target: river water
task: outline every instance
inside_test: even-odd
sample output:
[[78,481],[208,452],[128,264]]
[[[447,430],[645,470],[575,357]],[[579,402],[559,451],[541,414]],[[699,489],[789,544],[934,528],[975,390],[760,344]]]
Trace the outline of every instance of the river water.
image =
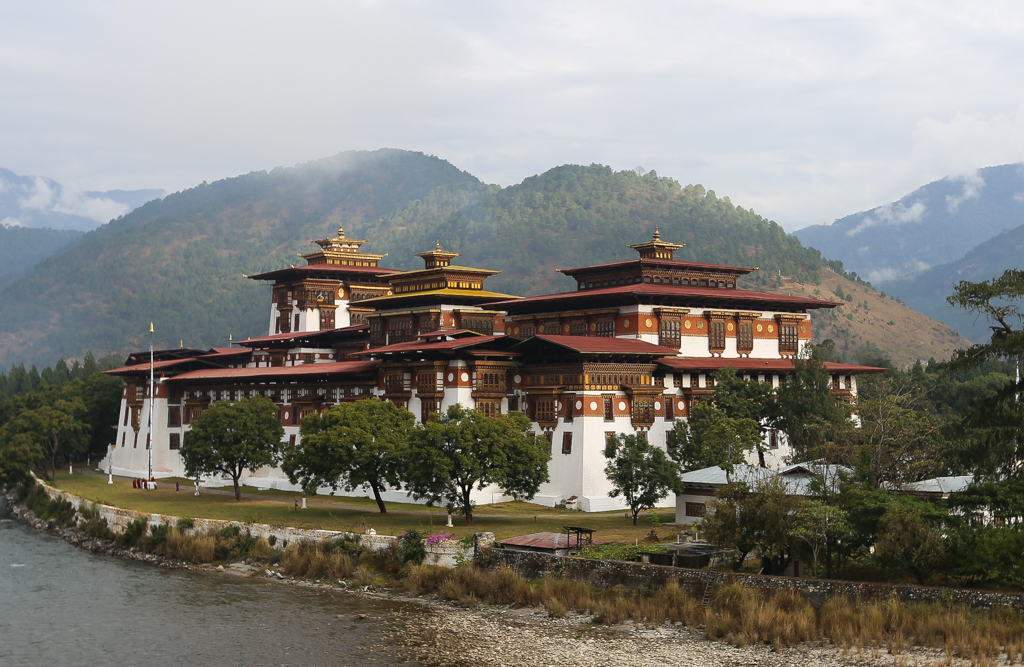
[[408,658],[412,650],[399,644],[406,636],[405,618],[430,612],[411,605],[364,600],[340,594],[209,572],[171,570],[89,553],[11,520],[0,500],[0,666],[35,666],[236,665],[341,666],[356,667],[421,663]]

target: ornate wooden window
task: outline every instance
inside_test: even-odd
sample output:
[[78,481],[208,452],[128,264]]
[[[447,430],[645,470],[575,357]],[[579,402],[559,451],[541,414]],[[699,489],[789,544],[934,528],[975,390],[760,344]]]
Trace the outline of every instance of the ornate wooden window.
[[500,416],[500,400],[477,400],[476,402],[476,409],[485,416],[492,417]]
[[520,411],[519,401],[519,397],[515,396],[511,396],[507,398],[508,404],[508,411]]
[[709,351],[714,352],[721,352],[725,350],[726,332],[726,322],[723,320],[711,320],[708,325],[709,337]]
[[596,326],[595,335],[599,337],[615,337],[615,321],[610,319],[596,322]]
[[738,321],[737,336],[737,351],[741,353],[750,353],[753,349],[753,329],[754,325],[752,321],[744,319]]
[[438,385],[437,372],[433,370],[418,372],[416,376],[417,393],[434,393],[438,391]]
[[536,421],[541,422],[553,422],[557,421],[557,414],[554,399],[534,399],[533,404],[535,409]]
[[440,320],[438,314],[433,314],[429,315],[423,315],[419,317],[418,322],[419,333],[422,334],[436,331],[440,329]]
[[168,417],[167,421],[168,427],[176,427],[180,426],[181,420],[181,408],[177,406],[170,406],[168,409]]
[[170,433],[169,436],[169,450],[176,450],[180,449],[180,434],[176,433]]
[[562,448],[562,454],[571,454],[572,448],[572,433],[570,432],[563,433]]
[[493,332],[493,319],[490,317],[478,316],[474,317],[463,314],[461,320],[462,328],[486,335],[491,335]]
[[181,401],[182,393],[181,389],[174,387],[170,387],[168,395],[168,403],[174,405],[178,405]]
[[370,322],[370,327],[369,331],[370,335],[370,343],[374,346],[382,346],[386,343],[385,338],[382,319],[378,317],[379,318],[373,318]]
[[637,398],[632,401],[632,421],[634,425],[648,425],[653,423],[655,412],[653,399],[643,398]]
[[570,322],[570,329],[569,334],[573,336],[587,336],[587,323],[584,321],[577,320]]
[[502,393],[506,391],[505,372],[478,372],[477,375],[476,387],[478,391],[497,393]]
[[705,512],[705,503],[685,502],[685,514],[689,517],[703,517]]
[[571,397],[565,397],[564,408],[564,421],[568,423],[572,422],[574,418],[575,399]]
[[296,441],[296,434],[295,436],[294,434],[289,436],[289,449],[293,450],[295,449]]
[[414,337],[411,317],[404,317],[402,318],[390,318],[387,323],[388,338],[387,340],[389,345],[413,340]]
[[536,327],[532,322],[527,324],[521,324],[520,329],[519,337],[525,339],[536,335]]
[[604,415],[604,421],[614,421],[614,397],[604,397],[603,401]]
[[385,393],[390,394],[401,393],[405,391],[405,380],[403,372],[394,372],[385,374]]
[[428,422],[431,414],[437,414],[439,411],[439,401],[432,399],[421,399],[421,413],[420,418],[422,423]]
[[667,397],[664,402],[665,404],[665,421],[669,422],[673,422],[675,419],[675,398],[671,397]]
[[663,346],[675,349],[679,349],[681,344],[681,319],[662,317],[659,326],[659,344]]
[[320,330],[323,331],[333,330],[335,327],[335,311],[332,309],[328,309],[320,308]]
[[141,407],[131,407],[131,425],[133,429],[137,431],[140,426],[140,419]]
[[298,332],[299,330],[300,317],[298,313],[294,317],[294,325],[293,327],[294,331]]
[[770,429],[768,436],[768,442],[769,448],[774,449],[778,449],[778,434],[776,429]]
[[798,334],[798,323],[787,321],[779,321],[779,345],[780,353],[796,353],[799,341]]
[[553,446],[553,432],[547,430],[544,434],[549,446],[549,453],[551,453]]
[[126,407],[124,415],[123,425],[126,426],[129,424],[130,415],[131,413],[131,409],[130,407]]

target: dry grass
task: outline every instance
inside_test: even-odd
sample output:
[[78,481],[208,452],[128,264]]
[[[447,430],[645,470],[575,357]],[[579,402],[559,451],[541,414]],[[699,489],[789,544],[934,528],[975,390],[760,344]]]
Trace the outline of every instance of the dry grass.
[[212,535],[191,535],[181,533],[175,526],[168,531],[165,548],[165,553],[167,557],[192,563],[199,564],[213,562],[215,555],[216,537]]
[[283,570],[290,576],[303,576],[313,579],[323,578],[334,581],[350,577],[357,570],[355,562],[351,554],[339,548],[328,540],[314,544],[300,544],[288,547],[284,552],[281,561]]

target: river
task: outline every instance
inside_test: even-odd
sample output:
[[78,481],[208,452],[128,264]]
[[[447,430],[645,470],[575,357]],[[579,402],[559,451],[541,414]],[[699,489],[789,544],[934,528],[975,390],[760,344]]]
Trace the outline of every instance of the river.
[[412,650],[400,645],[408,616],[431,613],[416,606],[360,599],[348,595],[209,572],[164,569],[86,552],[53,537],[11,520],[0,499],[0,666],[13,666],[227,665],[348,666],[420,664],[408,658]]

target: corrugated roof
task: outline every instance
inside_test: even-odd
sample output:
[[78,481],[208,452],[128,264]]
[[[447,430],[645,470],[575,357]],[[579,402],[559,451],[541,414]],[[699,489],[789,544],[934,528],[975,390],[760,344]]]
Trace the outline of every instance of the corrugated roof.
[[973,474],[963,476],[948,476],[929,479],[907,484],[903,487],[905,491],[917,493],[946,494],[960,492],[964,490],[974,482]]
[[[499,539],[498,544],[505,544],[530,548],[554,550],[555,549],[577,548],[577,539],[576,535],[567,535],[564,533],[542,532],[500,540]],[[594,540],[592,544],[605,544],[605,542],[601,542]]]
[[[149,362],[137,364],[105,371],[105,373],[113,375],[132,374],[142,372],[148,373],[150,368]],[[154,362],[153,366],[154,370],[163,369],[177,365],[195,361],[196,358],[192,358],[174,359]]]
[[273,342],[285,342],[298,339],[320,337],[327,337],[334,335],[353,333],[353,334],[368,330],[369,325],[364,323],[336,329],[311,332],[293,332],[276,334],[253,338],[243,341],[237,341],[237,344],[247,346]]
[[[372,276],[377,276],[402,273],[400,270],[388,269],[381,267],[361,267],[325,264],[320,264],[291,267],[249,276],[248,279],[261,280],[275,279],[295,273],[308,273],[321,272],[342,274],[346,273],[365,274]],[[338,276],[339,280],[344,276]]]
[[671,354],[675,350],[633,338],[624,338],[554,335],[540,334],[525,340],[515,347],[531,345],[536,345],[535,341],[543,341],[569,349],[582,354],[627,354],[658,355]]
[[517,296],[481,290],[471,290],[442,288],[444,289],[420,291],[371,298],[362,300],[357,303],[361,308],[365,305],[376,306],[381,303],[385,306],[397,301],[428,297],[457,297],[461,298],[470,297],[477,299],[484,298],[488,299],[517,300],[521,298]]
[[192,371],[167,379],[171,382],[205,380],[242,380],[242,379],[307,377],[321,375],[339,375],[359,373],[375,369],[379,365],[380,361],[347,361],[345,362],[313,363],[291,366],[256,368],[212,369],[207,369]]
[[755,304],[765,309],[772,304],[803,308],[833,308],[842,304],[803,297],[796,297],[744,290],[644,283],[596,289],[587,289],[568,292],[536,296],[507,301],[497,301],[484,304],[486,306],[520,312],[532,307],[550,305],[554,307],[560,302],[571,302],[589,299],[601,298],[606,300],[616,297],[637,299],[642,298],[659,298],[674,297],[678,299],[703,300],[717,303],[732,302]]
[[348,356],[363,355],[388,354],[399,352],[414,352],[438,350],[453,350],[474,347],[502,339],[517,340],[507,336],[489,335],[461,338],[453,340],[427,342],[422,340],[414,340],[352,353]]
[[[668,356],[657,360],[658,364],[677,370],[690,372],[697,371],[713,371],[727,367],[731,367],[743,372],[760,373],[768,372],[783,373],[793,372],[794,366],[792,359],[727,358],[723,357],[690,357]],[[882,373],[889,369],[884,368],[829,362],[824,362],[826,369],[832,373]]]

